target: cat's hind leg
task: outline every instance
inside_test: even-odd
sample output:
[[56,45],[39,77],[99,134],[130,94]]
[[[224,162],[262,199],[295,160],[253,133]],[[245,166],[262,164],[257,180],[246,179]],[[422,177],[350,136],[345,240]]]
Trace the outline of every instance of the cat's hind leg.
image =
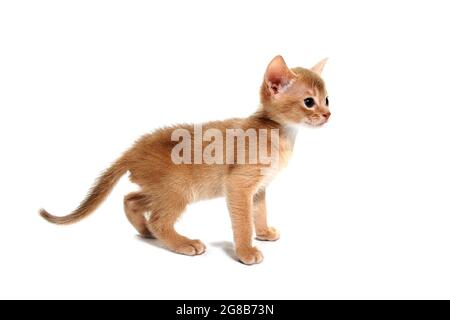
[[152,234],[148,229],[146,223],[146,218],[151,214],[150,209],[150,200],[148,195],[142,192],[132,192],[124,197],[124,207],[125,213],[127,217],[130,222],[135,228],[141,236],[148,238],[155,238]]
[[174,225],[183,212],[187,204],[183,201],[171,196],[171,199],[162,199],[158,202],[152,202],[151,209],[151,214],[146,221],[147,227],[156,238],[163,242],[163,244],[171,250],[177,253],[191,256],[204,254],[206,247],[200,240],[193,240],[181,235],[175,230]]

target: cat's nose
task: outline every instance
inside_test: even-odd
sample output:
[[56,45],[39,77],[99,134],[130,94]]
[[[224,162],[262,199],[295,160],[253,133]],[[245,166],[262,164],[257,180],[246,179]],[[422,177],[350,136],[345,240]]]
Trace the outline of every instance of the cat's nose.
[[327,119],[330,117],[331,113],[329,111],[325,113],[323,113],[323,117]]

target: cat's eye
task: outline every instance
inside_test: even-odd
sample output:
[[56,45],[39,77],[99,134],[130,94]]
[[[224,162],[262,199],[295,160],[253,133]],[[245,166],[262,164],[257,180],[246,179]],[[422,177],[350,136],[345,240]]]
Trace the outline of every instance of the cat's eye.
[[328,95],[325,100],[326,106],[329,106],[329,100]]
[[304,98],[304,103],[307,108],[311,108],[314,107],[315,103],[314,99],[312,98],[306,98],[305,100]]

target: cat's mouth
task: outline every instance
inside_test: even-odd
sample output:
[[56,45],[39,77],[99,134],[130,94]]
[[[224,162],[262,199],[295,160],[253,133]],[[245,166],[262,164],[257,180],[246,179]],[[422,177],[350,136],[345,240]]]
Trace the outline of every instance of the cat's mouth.
[[319,127],[323,125],[329,121],[326,119],[317,120],[313,120],[306,118],[304,122],[306,124],[313,127]]

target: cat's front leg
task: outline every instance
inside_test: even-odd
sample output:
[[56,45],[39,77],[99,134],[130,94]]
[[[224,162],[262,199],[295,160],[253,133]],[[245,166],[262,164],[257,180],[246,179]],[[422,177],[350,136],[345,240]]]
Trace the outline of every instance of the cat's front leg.
[[279,239],[280,235],[278,231],[273,227],[269,227],[267,221],[266,200],[266,194],[265,189],[261,190],[253,196],[254,210],[254,220],[256,235],[256,240],[267,241],[275,241]]
[[233,230],[236,253],[239,260],[245,264],[250,265],[260,263],[263,259],[263,255],[257,248],[252,246],[253,222],[252,216],[253,206],[253,195],[250,190],[242,187],[242,185],[236,184],[229,184],[227,187],[227,202],[230,214]]

